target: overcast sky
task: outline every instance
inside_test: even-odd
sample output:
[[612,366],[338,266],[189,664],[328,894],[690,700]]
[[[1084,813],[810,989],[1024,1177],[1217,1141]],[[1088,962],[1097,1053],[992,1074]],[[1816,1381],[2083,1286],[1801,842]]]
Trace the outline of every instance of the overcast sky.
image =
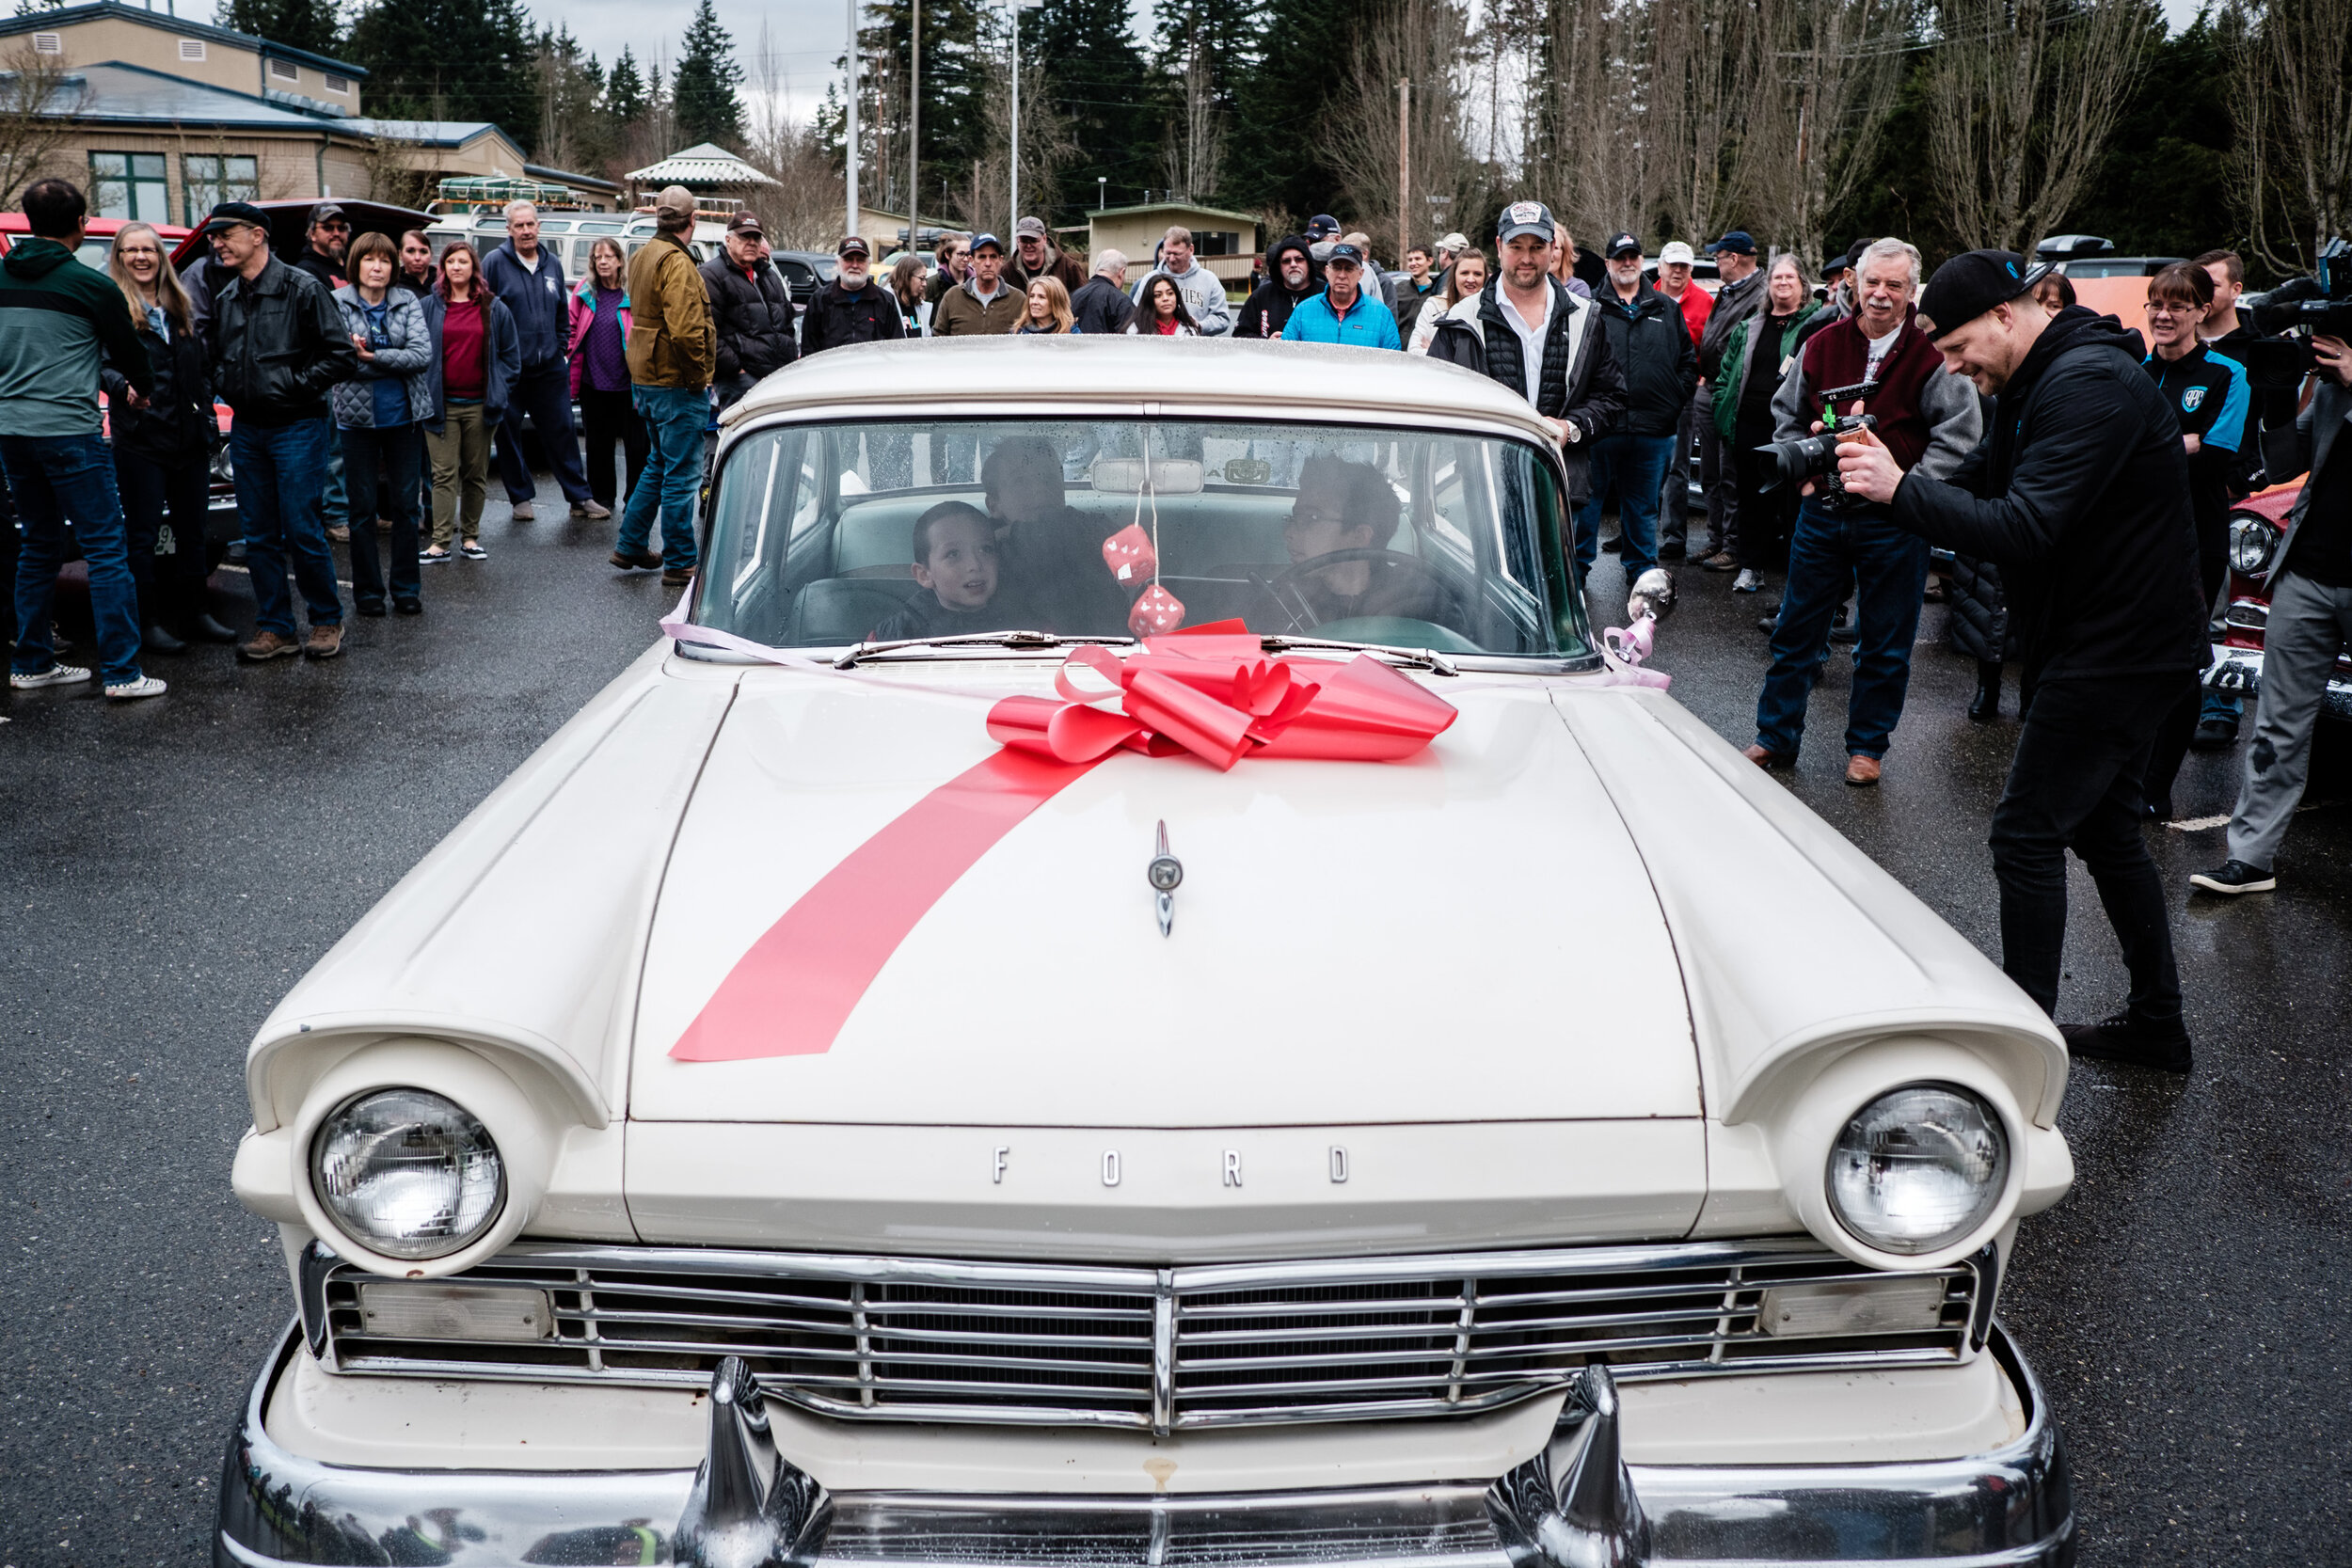
[[[763,19],[769,29],[771,64],[788,109],[795,118],[803,118],[820,103],[827,86],[837,79],[834,63],[842,54],[849,25],[848,0],[719,0],[719,18],[735,38],[739,56],[754,83],[759,80],[758,42]],[[532,8],[545,21],[567,21],[575,35],[608,66],[626,45],[643,60],[674,58],[689,9],[684,6],[649,7],[640,0],[543,0]],[[2186,25],[2199,11],[2198,0],[2163,0],[2165,13],[2174,28]],[[1138,29],[1148,24],[1152,0],[1130,0]],[[676,24],[671,32],[653,31],[648,24],[656,17]]]

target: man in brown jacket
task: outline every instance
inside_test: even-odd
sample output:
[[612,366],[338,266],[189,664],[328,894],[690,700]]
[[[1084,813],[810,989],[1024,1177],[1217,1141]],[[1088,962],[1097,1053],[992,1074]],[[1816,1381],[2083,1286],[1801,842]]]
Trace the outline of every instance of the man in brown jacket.
[[[692,582],[696,564],[693,515],[704,469],[704,434],[710,420],[709,388],[716,364],[716,341],[706,287],[687,241],[693,222],[694,199],[687,189],[675,185],[663,189],[656,203],[657,236],[631,256],[626,277],[633,315],[627,351],[634,404],[651,442],[646,471],[631,486],[611,564],[625,570],[662,568],[665,586],[682,587]],[[646,548],[657,506],[662,528],[662,554],[655,557]]]
[[933,315],[934,337],[973,336],[1009,333],[1025,309],[1025,293],[1003,280],[1004,249],[993,234],[976,235],[970,248],[971,276],[945,293]]
[[1005,276],[1012,288],[1025,296],[1028,283],[1037,277],[1051,277],[1061,282],[1067,292],[1074,295],[1088,281],[1082,265],[1052,241],[1042,220],[1035,216],[1021,217],[1014,230],[1015,253],[1007,265]]

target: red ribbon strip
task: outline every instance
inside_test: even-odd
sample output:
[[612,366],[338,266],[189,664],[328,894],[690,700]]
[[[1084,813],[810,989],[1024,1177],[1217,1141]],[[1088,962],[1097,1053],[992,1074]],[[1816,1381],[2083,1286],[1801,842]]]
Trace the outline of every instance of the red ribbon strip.
[[[1457,710],[1369,655],[1335,668],[1317,661],[1311,681],[1302,666],[1263,657],[1258,639],[1230,621],[1148,641],[1123,661],[1101,647],[1080,647],[1056,675],[1062,701],[1024,696],[1003,698],[988,715],[988,731],[1005,749],[926,795],[818,880],[745,954],[669,1053],[681,1061],[725,1061],[826,1053],[879,972],[926,912],[993,846],[1045,801],[1121,749],[1157,757],[1194,755],[1223,770],[1244,756],[1381,761],[1411,757],[1452,723]],[[1073,677],[1089,671],[1108,684],[1091,692]],[[1116,696],[1120,710],[1095,705]]]

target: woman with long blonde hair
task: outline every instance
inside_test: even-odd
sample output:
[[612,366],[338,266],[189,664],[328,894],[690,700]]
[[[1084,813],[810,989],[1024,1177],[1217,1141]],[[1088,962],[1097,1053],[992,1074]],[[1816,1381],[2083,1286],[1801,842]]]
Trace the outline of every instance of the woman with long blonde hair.
[[1077,332],[1067,289],[1057,277],[1040,277],[1029,280],[1025,293],[1025,307],[1022,317],[1010,330],[1013,335],[1064,335]]
[[186,637],[227,642],[235,633],[210,615],[206,597],[210,457],[216,428],[206,357],[190,300],[170,265],[167,251],[153,227],[136,222],[122,225],[109,249],[107,270],[123,297],[154,376],[153,392],[143,407],[129,406],[127,380],[110,367],[101,376],[108,397],[113,453],[145,649],[164,655],[183,650]]

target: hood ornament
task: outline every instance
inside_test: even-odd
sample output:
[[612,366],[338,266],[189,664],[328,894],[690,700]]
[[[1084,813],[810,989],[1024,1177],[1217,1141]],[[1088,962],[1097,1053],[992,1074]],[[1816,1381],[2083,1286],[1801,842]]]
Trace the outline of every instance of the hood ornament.
[[1147,866],[1147,879],[1154,891],[1158,923],[1164,938],[1172,934],[1173,910],[1173,894],[1184,879],[1182,863],[1170,853],[1166,824],[1163,819],[1157,825],[1154,857]]

